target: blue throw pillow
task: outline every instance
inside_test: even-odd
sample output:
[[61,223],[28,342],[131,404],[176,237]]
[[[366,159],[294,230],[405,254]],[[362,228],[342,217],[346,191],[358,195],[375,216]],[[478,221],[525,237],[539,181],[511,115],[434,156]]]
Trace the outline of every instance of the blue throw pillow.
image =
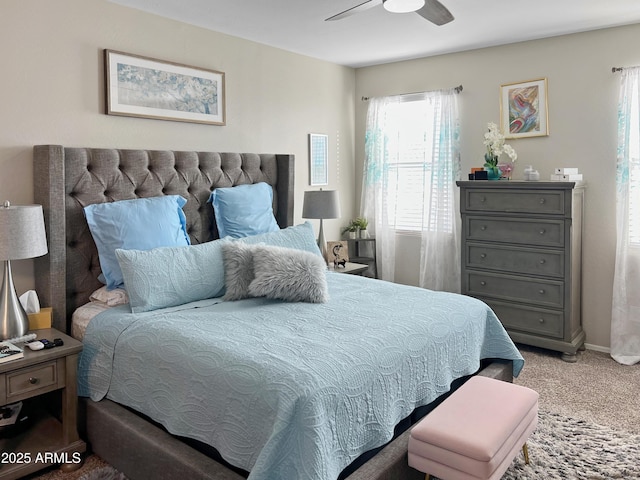
[[108,290],[121,286],[123,282],[122,273],[115,255],[115,249],[127,249],[148,250],[159,247],[180,246],[190,245],[190,241],[186,229],[186,218],[182,208],[187,201],[179,195],[167,195],[169,196],[142,198],[89,205],[84,210],[87,221],[98,251],[100,264]]
[[312,226],[310,222],[305,222],[301,224],[276,231],[239,239],[238,241],[253,244],[262,243],[268,245],[307,251],[318,255],[322,257]]
[[272,188],[269,184],[262,182],[260,183],[224,188],[216,188],[211,194],[209,200],[212,204],[220,238],[228,237],[238,238],[280,230],[273,213],[273,193]]
[[123,274],[125,288],[128,294],[132,312],[137,313],[180,305],[200,300],[222,296],[225,289],[225,280],[222,247],[229,240],[217,240],[192,246],[158,248],[146,251],[117,249],[115,253]]

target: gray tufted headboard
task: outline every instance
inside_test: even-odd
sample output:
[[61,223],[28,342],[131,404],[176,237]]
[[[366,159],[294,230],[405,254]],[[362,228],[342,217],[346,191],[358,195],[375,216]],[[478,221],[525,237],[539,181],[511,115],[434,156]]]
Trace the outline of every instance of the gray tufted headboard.
[[193,245],[218,238],[212,207],[207,202],[212,190],[216,188],[263,182],[270,184],[274,191],[274,214],[281,228],[292,225],[294,194],[294,156],[290,155],[106,149],[78,148],[67,148],[57,145],[40,145],[34,147],[34,202],[43,205],[49,249],[48,254],[35,260],[36,290],[43,306],[53,306],[53,326],[64,332],[69,332],[71,315],[76,308],[87,302],[91,293],[101,285],[97,279],[100,269],[96,248],[84,217],[83,207],[90,204],[143,197],[178,194],[188,199],[184,209],[187,220],[187,229]]

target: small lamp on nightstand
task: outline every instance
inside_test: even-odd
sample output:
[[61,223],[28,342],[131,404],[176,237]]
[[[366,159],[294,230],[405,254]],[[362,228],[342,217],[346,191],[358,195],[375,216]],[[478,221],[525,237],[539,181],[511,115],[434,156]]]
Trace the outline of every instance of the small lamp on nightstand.
[[29,327],[28,317],[17,296],[12,277],[10,261],[38,257],[46,254],[48,250],[44,222],[42,205],[13,206],[7,201],[0,208],[0,259],[4,264],[3,282],[0,292],[0,339],[4,340],[25,335]]
[[333,219],[341,217],[338,191],[334,190],[324,190],[320,189],[319,191],[306,191],[304,195],[303,210],[302,217],[309,219],[320,219],[320,225],[318,239],[318,245],[323,256],[326,261],[326,243],[323,228],[323,219]]

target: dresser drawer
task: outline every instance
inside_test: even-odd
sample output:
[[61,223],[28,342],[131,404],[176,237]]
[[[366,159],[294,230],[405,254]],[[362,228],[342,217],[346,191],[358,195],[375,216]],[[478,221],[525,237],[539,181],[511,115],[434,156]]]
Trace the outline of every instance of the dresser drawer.
[[494,190],[476,190],[468,191],[466,198],[466,210],[477,212],[497,212],[544,214],[565,215],[565,193],[561,191],[539,190],[498,191]]
[[465,262],[467,267],[481,269],[489,269],[499,271],[564,278],[564,253],[560,250],[547,250],[485,244],[468,242],[466,246]]
[[536,305],[558,308],[563,308],[564,302],[564,285],[563,281],[539,280],[512,275],[503,275],[486,272],[466,271],[468,289],[468,293],[473,296],[486,297],[521,302],[525,302]]
[[550,337],[559,338],[563,337],[563,330],[564,320],[562,311],[556,311],[532,308],[520,305],[515,305],[506,303],[487,300],[487,304],[491,307],[507,330],[515,330],[528,333]]
[[6,378],[7,398],[19,397],[24,398],[25,395],[38,394],[60,388],[59,382],[60,376],[58,365],[56,359],[52,361],[25,368],[19,369],[6,374]]
[[466,224],[467,240],[475,240],[541,246],[547,246],[560,248],[564,247],[565,233],[565,225],[563,220],[536,220],[474,216],[465,218]]

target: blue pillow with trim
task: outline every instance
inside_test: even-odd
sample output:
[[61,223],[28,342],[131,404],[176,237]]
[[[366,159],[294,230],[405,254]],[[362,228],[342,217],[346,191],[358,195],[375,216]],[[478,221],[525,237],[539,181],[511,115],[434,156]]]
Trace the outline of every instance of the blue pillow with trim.
[[312,226],[310,222],[306,221],[304,223],[276,231],[252,236],[239,239],[236,241],[252,244],[262,243],[268,245],[290,248],[310,252],[322,257],[322,254],[318,246]]
[[186,229],[186,217],[182,209],[187,200],[178,195],[166,195],[168,196],[141,198],[88,205],[84,210],[88,225],[96,245],[103,274],[108,291],[123,285],[122,273],[115,254],[115,249],[125,249],[148,250],[160,247],[187,246],[190,242]]
[[273,191],[271,186],[263,181],[259,183],[214,189],[209,199],[213,206],[217,226],[220,238],[228,237],[237,238],[245,237],[280,230],[273,213]]
[[132,312],[137,313],[181,305],[192,302],[222,296],[225,292],[225,278],[222,246],[231,241],[225,240],[216,240],[200,244],[182,247],[164,247],[146,251],[117,249],[115,253],[123,274],[125,288],[128,294]]

